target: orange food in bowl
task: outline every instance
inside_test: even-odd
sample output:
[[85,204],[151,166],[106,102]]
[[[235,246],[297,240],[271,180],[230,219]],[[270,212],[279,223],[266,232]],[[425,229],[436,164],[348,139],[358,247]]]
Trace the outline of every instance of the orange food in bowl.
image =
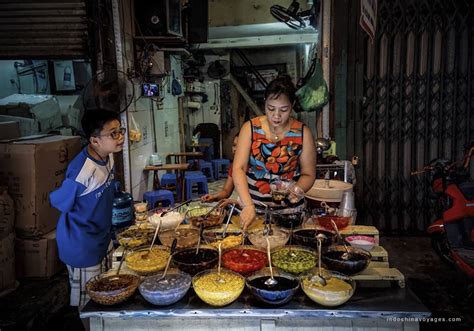
[[316,219],[317,223],[321,226],[329,230],[334,231],[334,227],[332,225],[331,220],[333,220],[337,226],[338,230],[341,230],[345,228],[350,224],[351,218],[352,217],[337,216],[325,215],[323,216],[318,216]]

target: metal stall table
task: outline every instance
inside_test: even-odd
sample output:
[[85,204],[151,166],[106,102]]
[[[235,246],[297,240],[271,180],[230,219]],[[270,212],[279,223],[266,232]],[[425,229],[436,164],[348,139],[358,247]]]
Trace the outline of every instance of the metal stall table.
[[102,306],[90,301],[80,313],[80,318],[90,318],[91,330],[187,330],[199,331],[218,330],[315,330],[365,330],[374,330],[382,328],[386,330],[408,330],[413,331],[419,329],[419,321],[430,316],[430,312],[408,288],[358,288],[350,301],[340,307],[332,308],[325,308],[311,301],[300,290],[291,302],[279,307],[273,307],[260,304],[245,290],[238,300],[225,307],[211,307],[200,300],[191,288],[185,297],[174,305],[163,307],[154,306],[145,301],[138,292],[126,302],[115,306]]

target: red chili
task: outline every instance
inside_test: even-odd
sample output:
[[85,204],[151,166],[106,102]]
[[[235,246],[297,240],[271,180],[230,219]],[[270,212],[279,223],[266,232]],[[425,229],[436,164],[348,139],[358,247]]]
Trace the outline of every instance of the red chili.
[[237,248],[226,251],[222,257],[223,266],[233,271],[243,274],[247,274],[261,269],[267,265],[267,258],[265,253],[261,251],[253,249]]

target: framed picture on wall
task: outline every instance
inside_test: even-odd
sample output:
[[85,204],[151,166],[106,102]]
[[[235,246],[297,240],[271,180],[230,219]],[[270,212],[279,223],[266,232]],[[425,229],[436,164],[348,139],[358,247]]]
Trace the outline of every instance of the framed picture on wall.
[[54,71],[55,83],[56,91],[75,91],[76,89],[73,60],[62,60],[60,61],[53,61],[54,65]]

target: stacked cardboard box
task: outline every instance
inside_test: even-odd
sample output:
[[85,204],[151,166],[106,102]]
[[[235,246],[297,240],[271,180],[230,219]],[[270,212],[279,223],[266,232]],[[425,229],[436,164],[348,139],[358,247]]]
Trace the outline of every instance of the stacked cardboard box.
[[15,228],[17,236],[15,241],[16,253],[16,271],[18,277],[36,277],[40,278],[49,277],[56,273],[61,267],[58,257],[55,232],[59,212],[50,205],[49,198],[49,193],[61,185],[68,165],[81,149],[79,137],[73,137],[44,135],[25,137],[0,144],[0,183],[5,183],[8,187],[15,204]]

